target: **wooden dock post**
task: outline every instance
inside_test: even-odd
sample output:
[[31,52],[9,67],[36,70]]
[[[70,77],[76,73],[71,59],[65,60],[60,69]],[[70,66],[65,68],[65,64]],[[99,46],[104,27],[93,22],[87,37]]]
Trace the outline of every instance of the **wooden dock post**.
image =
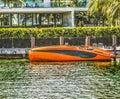
[[31,48],[34,48],[35,46],[35,37],[31,37]]
[[86,36],[85,42],[85,46],[87,49],[90,45],[90,36]]
[[64,37],[60,36],[60,45],[64,45]]
[[[116,55],[116,51],[117,41],[117,37],[113,35],[112,40],[112,46],[114,54]],[[116,61],[116,57],[115,56],[114,61]]]

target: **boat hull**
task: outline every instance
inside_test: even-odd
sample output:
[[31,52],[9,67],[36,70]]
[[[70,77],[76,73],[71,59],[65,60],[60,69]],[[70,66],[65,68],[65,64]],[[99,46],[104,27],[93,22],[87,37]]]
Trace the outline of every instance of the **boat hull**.
[[101,49],[96,48],[92,48],[92,46],[90,49],[82,48],[71,46],[50,46],[48,47],[44,47],[34,48],[30,50],[29,51],[29,58],[31,62],[47,61],[47,62],[51,61],[55,62],[68,61],[110,61],[114,56],[111,52],[105,51]]

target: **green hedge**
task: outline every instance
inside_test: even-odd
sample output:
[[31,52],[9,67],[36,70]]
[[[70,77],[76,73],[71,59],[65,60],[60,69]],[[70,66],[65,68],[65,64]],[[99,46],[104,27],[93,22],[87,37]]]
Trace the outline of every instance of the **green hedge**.
[[0,28],[0,38],[29,38],[33,36],[37,38],[54,38],[62,36],[67,37],[81,37],[89,35],[90,36],[96,36],[100,37],[105,36],[111,36],[113,35],[120,36],[120,27],[73,27],[75,28],[69,27],[59,27],[53,28],[54,27],[50,28]]

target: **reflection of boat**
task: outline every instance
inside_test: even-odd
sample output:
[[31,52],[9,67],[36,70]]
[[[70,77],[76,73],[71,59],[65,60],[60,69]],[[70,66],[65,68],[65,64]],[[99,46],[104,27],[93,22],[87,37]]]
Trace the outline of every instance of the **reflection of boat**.
[[97,61],[93,62],[93,65],[97,67],[107,67],[112,66],[113,63],[109,61],[106,61],[102,62],[104,61],[99,62],[95,62]]
[[52,46],[40,47],[34,48],[30,50],[29,51],[29,58],[31,62],[44,61],[54,61],[58,62],[63,61],[110,61],[112,57],[113,59],[115,56],[114,54],[108,51],[106,51],[102,49],[95,47],[89,46],[89,48],[87,48],[83,46],[78,47],[74,46],[59,45],[57,46]]
[[62,62],[42,62],[38,61],[36,62],[30,62],[30,65],[70,65],[80,63],[75,61]]

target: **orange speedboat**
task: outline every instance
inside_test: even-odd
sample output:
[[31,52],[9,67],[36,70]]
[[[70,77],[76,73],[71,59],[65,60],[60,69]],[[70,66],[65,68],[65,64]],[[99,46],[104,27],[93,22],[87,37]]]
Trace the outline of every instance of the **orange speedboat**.
[[111,52],[107,51],[96,47],[90,46],[86,48],[85,46],[76,47],[76,46],[63,45],[59,45],[57,46],[52,46],[40,47],[34,48],[30,50],[29,51],[29,58],[31,62],[47,61],[47,62],[51,61],[55,62],[68,61],[110,61],[112,57],[113,58],[116,56]]

